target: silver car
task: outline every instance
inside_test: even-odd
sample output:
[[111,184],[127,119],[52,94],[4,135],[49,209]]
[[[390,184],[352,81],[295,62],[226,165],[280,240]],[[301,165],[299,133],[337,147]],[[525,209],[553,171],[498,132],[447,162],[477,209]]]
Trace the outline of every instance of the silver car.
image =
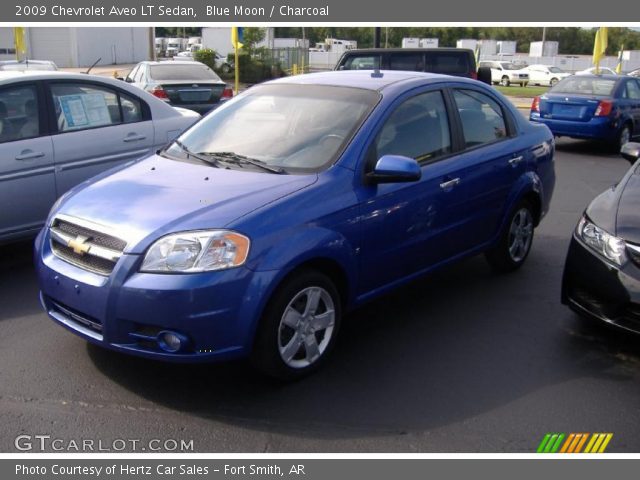
[[112,167],[147,156],[172,140],[201,117],[196,112],[174,108],[145,92],[118,80],[90,75],[59,72],[30,71],[26,72],[0,72],[0,243],[31,236],[41,228],[50,209],[58,197],[74,186]]

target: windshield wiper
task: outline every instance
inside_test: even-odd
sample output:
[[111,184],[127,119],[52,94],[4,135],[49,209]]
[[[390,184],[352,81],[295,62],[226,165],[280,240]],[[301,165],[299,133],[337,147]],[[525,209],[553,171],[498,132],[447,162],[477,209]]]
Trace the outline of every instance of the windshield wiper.
[[189,157],[192,157],[202,162],[212,166],[220,168],[220,164],[217,160],[205,157],[204,157],[189,150],[189,148],[184,145],[181,141],[175,139],[174,143]]
[[283,168],[271,166],[263,161],[232,152],[200,152],[199,155],[205,155],[209,157],[220,159],[222,161],[238,165],[249,164],[263,169],[272,173],[283,174],[287,172]]

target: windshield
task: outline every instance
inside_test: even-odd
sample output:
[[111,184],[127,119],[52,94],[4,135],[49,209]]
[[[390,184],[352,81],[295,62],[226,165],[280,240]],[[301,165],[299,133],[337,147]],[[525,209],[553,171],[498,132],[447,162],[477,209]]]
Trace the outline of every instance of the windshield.
[[188,81],[205,80],[221,80],[215,72],[205,65],[201,64],[186,65],[182,63],[181,64],[153,65],[150,68],[150,75],[152,79],[161,81],[166,80],[184,80]]
[[522,68],[519,66],[517,66],[511,63],[502,63],[500,64],[504,70],[519,70]]
[[255,165],[232,163],[233,157],[243,156],[281,170],[286,173],[308,173],[322,170],[334,162],[362,122],[380,99],[378,92],[356,88],[312,85],[290,85],[281,84],[255,86],[217,109],[179,137],[179,144],[174,143],[165,152],[172,157],[185,158],[185,149],[198,156],[208,155],[215,160],[215,166],[226,168],[247,168],[258,169]]
[[564,79],[549,91],[549,93],[555,93],[576,94],[600,96],[610,96],[616,83],[615,80],[601,78],[597,77],[572,76]]
[[550,67],[548,68],[549,72],[554,73],[566,73],[563,70],[557,67]]

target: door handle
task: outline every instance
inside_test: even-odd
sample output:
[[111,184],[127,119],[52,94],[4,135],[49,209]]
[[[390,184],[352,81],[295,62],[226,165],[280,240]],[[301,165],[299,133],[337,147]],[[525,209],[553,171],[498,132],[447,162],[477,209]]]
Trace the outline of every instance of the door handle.
[[515,157],[509,160],[508,163],[513,166],[515,166],[522,162],[523,160],[523,156],[517,156],[519,157]]
[[20,161],[34,159],[44,157],[44,152],[35,152],[31,150],[23,150],[20,154],[15,157],[15,160],[19,160]]
[[146,136],[140,135],[132,134],[130,135],[129,135],[124,138],[124,142],[129,142],[138,141],[146,139]]
[[460,182],[460,178],[455,178],[450,180],[440,183],[440,188],[443,189],[449,189],[453,187],[458,185]]

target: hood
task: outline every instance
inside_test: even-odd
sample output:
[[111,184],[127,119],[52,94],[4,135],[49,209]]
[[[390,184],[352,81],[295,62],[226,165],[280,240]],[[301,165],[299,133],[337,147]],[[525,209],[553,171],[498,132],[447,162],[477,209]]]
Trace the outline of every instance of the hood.
[[632,243],[640,245],[640,174],[636,168],[634,173],[630,175],[621,193],[617,214],[616,227],[616,235],[621,238]]
[[317,175],[282,175],[250,171],[225,169],[168,159],[157,155],[148,158],[108,176],[95,179],[67,198],[57,212],[83,219],[102,225],[115,235],[126,240],[128,245],[125,251],[129,253],[142,253],[150,242],[167,233],[196,229],[223,228],[235,220],[263,206],[311,185],[317,181]]

